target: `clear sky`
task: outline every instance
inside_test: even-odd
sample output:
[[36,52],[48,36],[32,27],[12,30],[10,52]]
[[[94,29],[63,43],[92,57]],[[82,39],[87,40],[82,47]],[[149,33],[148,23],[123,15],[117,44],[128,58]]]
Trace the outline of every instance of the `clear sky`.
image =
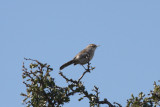
[[[54,69],[51,76],[56,77],[56,83],[64,87],[65,81],[58,74],[60,65],[72,59],[75,55],[89,44],[94,43],[101,46],[97,49],[91,64],[97,68],[91,73],[86,75],[83,79],[84,84],[86,85],[88,91],[91,91],[95,85],[100,88],[100,98],[106,98],[112,102],[116,101],[124,106],[126,105],[126,100],[129,99],[132,93],[137,96],[137,94],[142,91],[147,94],[153,87],[153,82],[160,80],[160,1],[158,0],[150,1],[152,0],[136,0],[132,1],[126,0],[112,1],[114,0],[0,0],[0,64],[1,68],[0,83],[1,86],[0,91],[0,107],[25,107],[22,104],[23,97],[19,96],[21,92],[25,92],[25,87],[22,83],[22,62],[24,61],[24,57],[36,59],[44,63],[50,64]],[[77,80],[84,70],[80,65],[74,66],[73,65],[64,69],[63,71],[66,76]],[[79,95],[77,95],[71,98],[71,102],[65,105],[64,107],[88,107],[88,99],[78,102]]]

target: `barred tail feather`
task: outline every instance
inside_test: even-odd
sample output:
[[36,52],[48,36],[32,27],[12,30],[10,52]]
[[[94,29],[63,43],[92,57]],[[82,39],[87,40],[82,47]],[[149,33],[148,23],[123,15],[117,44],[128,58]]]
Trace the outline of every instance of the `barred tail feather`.
[[74,63],[74,61],[72,60],[64,64],[60,67],[60,71],[61,70],[70,65]]

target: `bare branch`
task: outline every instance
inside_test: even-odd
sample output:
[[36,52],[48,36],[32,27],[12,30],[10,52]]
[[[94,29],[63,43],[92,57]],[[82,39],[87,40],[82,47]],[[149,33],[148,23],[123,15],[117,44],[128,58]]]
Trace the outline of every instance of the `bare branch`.
[[59,73],[67,82],[69,82],[67,81],[72,82],[77,84],[78,82],[74,80],[70,79],[69,79],[65,76],[64,76],[62,72],[59,72]]

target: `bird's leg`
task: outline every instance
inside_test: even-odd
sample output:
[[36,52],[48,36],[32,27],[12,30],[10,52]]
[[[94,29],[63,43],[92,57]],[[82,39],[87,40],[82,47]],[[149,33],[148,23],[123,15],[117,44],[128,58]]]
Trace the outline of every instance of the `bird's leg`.
[[82,65],[85,70],[87,70],[83,65]]

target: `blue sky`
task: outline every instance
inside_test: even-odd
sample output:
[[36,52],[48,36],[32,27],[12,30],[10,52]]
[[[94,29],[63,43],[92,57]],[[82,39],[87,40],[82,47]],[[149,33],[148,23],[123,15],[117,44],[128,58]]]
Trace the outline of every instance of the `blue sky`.
[[[58,74],[60,65],[70,60],[81,50],[89,44],[94,43],[101,46],[97,49],[91,64],[97,68],[91,73],[86,75],[83,79],[83,81],[90,93],[95,84],[99,89],[101,99],[106,98],[112,102],[116,101],[124,106],[126,105],[126,100],[130,98],[131,94],[138,95],[138,93],[142,91],[147,94],[153,87],[153,82],[160,80],[160,13],[160,1],[140,0],[129,1],[127,0],[116,1],[102,0],[78,0],[80,1],[72,0],[46,0],[48,1],[40,0],[4,0],[0,2],[0,51],[1,49],[0,58],[1,71],[0,80],[0,86],[1,84],[0,95],[1,107],[23,107],[22,102],[23,97],[19,96],[21,92],[25,92],[25,87],[22,83],[22,62],[24,61],[24,57],[36,59],[42,62],[50,64],[54,69],[51,76],[56,77],[56,83],[64,87],[65,81]],[[64,74],[70,78],[77,79],[84,71],[82,67],[78,65],[74,67],[73,65],[63,69]],[[88,107],[88,99],[78,102],[79,95],[77,95],[71,98],[71,102],[65,105],[64,107]]]

